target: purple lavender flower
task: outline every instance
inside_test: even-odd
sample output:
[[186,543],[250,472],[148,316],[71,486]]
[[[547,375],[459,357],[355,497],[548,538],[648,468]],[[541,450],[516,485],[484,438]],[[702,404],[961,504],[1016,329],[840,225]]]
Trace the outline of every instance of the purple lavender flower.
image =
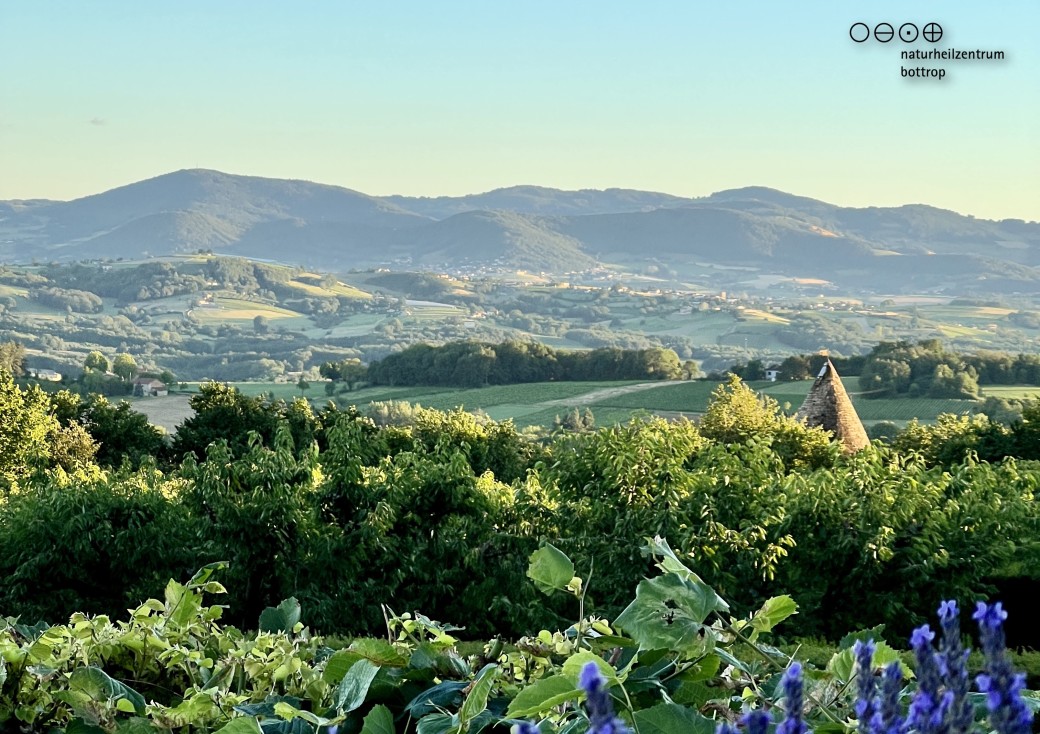
[[942,632],[942,636],[939,646],[939,663],[944,684],[950,697],[948,720],[950,734],[968,734],[972,728],[974,719],[973,707],[968,700],[970,680],[967,668],[968,651],[962,646],[959,622],[959,611],[956,601],[942,601],[938,611]]
[[857,688],[858,694],[855,706],[855,712],[859,723],[858,728],[860,734],[876,734],[870,725],[876,711],[876,685],[874,677],[872,663],[875,647],[873,640],[867,641],[858,641],[854,644],[853,651],[856,662]]
[[749,712],[741,718],[740,723],[743,726],[745,734],[767,734],[769,727],[773,721],[770,714],[760,709]]
[[629,734],[629,730],[621,720],[615,716],[612,704],[605,685],[606,681],[595,662],[589,662],[582,668],[579,678],[579,687],[586,692],[586,706],[590,722],[588,734]]
[[999,734],[1027,734],[1031,732],[1033,715],[1022,700],[1021,692],[1026,684],[1023,674],[1015,674],[1006,655],[1003,622],[1008,616],[999,602],[991,606],[979,601],[973,618],[978,621],[982,648],[986,662],[986,673],[976,676],[976,682],[980,691],[987,694],[987,706],[990,723]]
[[722,722],[716,727],[715,734],[740,734],[739,729],[729,722]]
[[776,734],[807,734],[808,728],[802,717],[804,691],[801,664],[793,661],[785,673],[781,682],[784,693],[784,700],[785,716],[782,722],[777,726]]
[[909,709],[909,721],[911,726],[921,734],[948,734],[947,730],[946,713],[951,703],[950,696],[944,695],[942,688],[942,673],[939,658],[932,645],[935,635],[927,624],[914,630],[911,637],[911,646],[915,656],[918,685]]
[[526,720],[514,725],[511,729],[511,734],[541,734],[539,727],[533,723]]
[[882,689],[880,705],[875,705],[875,713],[871,723],[872,734],[906,734],[908,728],[906,718],[902,716],[902,711],[900,703],[900,695],[902,688],[902,670],[899,661],[894,661],[885,668],[882,679]]

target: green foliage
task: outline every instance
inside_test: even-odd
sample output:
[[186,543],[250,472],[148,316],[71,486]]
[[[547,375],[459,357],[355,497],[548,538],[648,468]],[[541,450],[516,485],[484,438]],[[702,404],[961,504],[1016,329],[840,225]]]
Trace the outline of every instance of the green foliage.
[[50,396],[55,415],[66,431],[75,432],[85,430],[96,446],[95,459],[100,466],[117,469],[126,461],[135,469],[143,464],[164,459],[168,453],[164,432],[149,423],[146,416],[135,411],[130,403],[123,401],[113,404],[104,397],[92,394],[85,400],[68,391],[61,391]]
[[14,382],[10,374],[0,368],[0,490],[25,477],[35,468],[42,467],[50,460],[51,450],[49,439],[57,430],[58,423],[50,414],[48,397],[37,387],[32,386],[25,390],[20,389]]
[[25,350],[22,345],[13,341],[8,342],[0,342],[0,372],[6,372],[14,378],[20,377],[24,371]]
[[227,559],[232,565],[227,577],[236,591],[235,606],[246,619],[253,619],[264,607],[290,596],[296,590],[291,585],[299,572],[297,560],[306,557],[311,542],[321,533],[313,498],[318,477],[317,452],[312,449],[295,454],[288,428],[283,425],[275,435],[272,448],[264,447],[257,433],[251,434],[246,450],[236,457],[223,440],[210,445],[205,461],[197,462],[189,455],[179,472],[186,484],[180,495],[183,506],[195,520],[196,550],[204,557]]
[[560,591],[573,587],[572,581],[576,579],[574,575],[574,565],[564,553],[551,544],[547,544],[531,554],[527,575],[543,594],[550,595],[555,591]]
[[112,364],[112,372],[121,378],[125,381],[129,381],[138,368],[135,359],[130,355],[125,353],[115,354]]
[[913,396],[927,396],[935,398],[970,399],[977,397],[979,389],[979,371],[960,355],[945,350],[939,340],[926,340],[913,344],[906,342],[884,342],[875,346],[866,359],[860,378],[861,389],[878,397],[906,394]]
[[[358,434],[341,428],[330,437],[330,453],[340,456],[325,463],[330,476],[319,492],[341,534],[335,540],[330,553],[342,563],[329,570],[337,580],[331,583],[347,592],[339,601],[320,610],[330,622],[348,629],[371,628],[375,621],[372,615],[380,600],[398,606],[427,609],[438,615],[459,615],[472,604],[489,609],[508,602],[509,586],[500,574],[514,564],[509,558],[510,539],[499,534],[513,503],[512,491],[487,471],[477,476],[462,450],[442,439],[430,450],[419,444],[411,450],[378,459],[374,466],[336,465],[349,457],[338,453],[341,446]],[[488,619],[471,617],[473,629],[487,629]],[[458,589],[466,589],[466,599],[459,598]]]
[[[613,622],[584,612],[565,631],[542,630],[507,649],[494,640],[466,659],[460,653],[454,627],[417,613],[395,614],[385,606],[385,638],[358,638],[334,651],[299,621],[299,603],[291,598],[261,614],[260,631],[248,634],[223,623],[224,606],[209,605],[204,595],[226,593],[214,575],[228,572],[227,562],[203,565],[186,584],[169,581],[162,595],[130,608],[127,621],[75,613],[65,625],[25,625],[15,618],[0,619],[0,723],[39,730],[110,732],[183,729],[236,733],[277,731],[312,734],[334,727],[370,734],[393,734],[399,722],[420,733],[471,734],[506,726],[521,717],[536,719],[544,731],[575,732],[588,726],[579,675],[590,663],[598,668],[624,722],[658,734],[708,733],[748,708],[775,708],[784,692],[776,683],[792,658],[767,642],[771,633],[799,610],[790,596],[768,598],[754,614],[733,615],[727,602],[684,563],[663,538],[647,539],[646,554],[653,558],[656,574],[640,583],[634,599]],[[851,641],[868,636],[878,640],[872,668],[901,658],[874,630],[847,635],[840,646],[805,677],[808,724],[817,728],[854,717],[848,689],[854,678]],[[562,583],[575,564],[555,547],[547,546],[533,555],[527,575],[543,581],[549,594],[582,588],[580,578]]]
[[[288,596],[300,600],[303,623],[328,632],[374,634],[384,623],[380,604],[465,621],[471,631],[520,634],[534,626],[549,626],[585,603],[611,616],[622,611],[651,565],[633,540],[662,534],[672,540],[676,562],[686,564],[738,610],[757,609],[781,590],[797,595],[803,610],[784,629],[827,637],[864,622],[884,622],[897,631],[930,613],[937,599],[985,594],[992,577],[1018,574],[1037,565],[1037,467],[1025,462],[982,463],[967,449],[940,469],[925,452],[876,449],[842,458],[822,432],[805,430],[738,382],[722,387],[701,429],[687,421],[647,420],[584,433],[530,439],[512,426],[457,411],[412,410],[407,426],[380,426],[355,410],[325,409],[316,416],[305,402],[269,402],[221,385],[205,385],[197,403],[200,412],[179,439],[191,458],[162,475],[148,457],[163,453],[144,444],[131,464],[107,473],[91,463],[92,443],[70,434],[80,425],[101,436],[89,415],[112,417],[111,439],[99,438],[98,464],[115,469],[129,453],[137,417],[105,402],[58,392],[52,400],[56,428],[41,442],[51,454],[24,465],[10,502],[0,508],[0,547],[10,559],[0,570],[14,574],[28,558],[63,567],[38,594],[27,579],[8,593],[12,611],[31,610],[53,619],[78,609],[111,613],[127,601],[106,591],[115,577],[143,594],[191,565],[227,558],[235,621],[247,624]],[[540,576],[543,590],[566,587],[574,598],[544,597],[525,580],[526,560],[547,542],[572,558],[576,569]],[[1037,432],[1040,415],[1026,409],[1021,423],[1005,429],[1011,449]],[[957,445],[954,434],[934,438],[936,450]],[[140,571],[133,581],[128,564],[132,558]],[[104,455],[114,443],[125,453]]]
[[796,467],[808,466],[812,468],[834,464],[835,456],[827,434],[821,430],[809,428],[785,415],[775,399],[754,391],[733,374],[726,383],[721,384],[714,390],[707,410],[699,424],[700,432],[708,438],[723,444],[747,443],[752,441],[770,442],[787,466]]
[[102,373],[108,372],[109,367],[109,363],[106,357],[100,351],[91,351],[86,358],[84,362],[84,368]]
[[156,593],[170,576],[181,576],[199,562],[196,544],[185,508],[169,500],[178,485],[150,470],[124,476],[112,476],[93,468],[66,475],[60,470],[11,494],[0,506],[0,575],[6,580],[0,587],[0,610],[29,620],[65,618],[74,609],[92,613],[117,614],[142,597]]
[[352,391],[357,383],[367,377],[368,368],[357,359],[348,359],[338,362],[325,362],[320,367],[321,376],[334,381],[342,381],[347,387],[348,391]]
[[453,342],[439,347],[419,344],[370,364],[367,377],[374,384],[405,385],[443,385],[472,387],[558,380],[662,380],[681,379],[683,371],[683,365],[674,351],[657,347],[632,350],[605,348],[582,351],[558,351],[538,343],[508,342],[497,344],[470,342]]
[[49,287],[43,287],[33,290],[33,298],[46,306],[57,310],[89,314],[97,313],[103,310],[103,301],[97,294],[84,290]]
[[900,452],[911,452],[919,454],[930,464],[951,467],[971,459],[997,462],[1009,457],[1035,460],[1040,458],[1040,403],[1033,402],[1023,405],[1019,420],[1012,422],[1010,426],[989,419],[983,414],[969,416],[941,415],[933,426],[911,421],[907,428],[893,440],[893,447]]
[[866,620],[883,621],[899,635],[924,620],[943,598],[970,598],[988,590],[987,581],[1018,558],[1035,558],[1038,548],[1030,539],[1040,526],[1034,495],[1040,487],[1037,474],[1011,461],[998,465],[968,462],[949,472],[929,468],[918,458],[905,458],[880,449],[849,457],[846,471],[828,471],[819,475],[789,475],[780,485],[788,519],[781,527],[796,540],[788,562],[780,566],[775,582],[782,588],[795,590],[805,613],[803,631],[833,636],[837,630],[856,626]]
[[314,415],[306,401],[296,400],[288,404],[282,401],[268,401],[262,397],[248,397],[235,387],[209,381],[200,386],[199,393],[191,397],[191,405],[195,413],[179,426],[173,442],[172,452],[177,458],[191,452],[198,461],[206,455],[207,447],[217,441],[225,440],[235,456],[248,449],[250,433],[256,433],[264,445],[271,445],[281,424],[287,425],[293,446],[305,452],[313,440],[318,426]]

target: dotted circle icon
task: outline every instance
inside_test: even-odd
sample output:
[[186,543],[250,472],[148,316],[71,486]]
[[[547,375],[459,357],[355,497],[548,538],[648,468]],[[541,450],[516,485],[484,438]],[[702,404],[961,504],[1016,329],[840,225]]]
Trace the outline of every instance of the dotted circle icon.
[[911,43],[917,40],[919,33],[917,26],[912,23],[904,23],[899,29],[899,36],[902,41],[907,43]]

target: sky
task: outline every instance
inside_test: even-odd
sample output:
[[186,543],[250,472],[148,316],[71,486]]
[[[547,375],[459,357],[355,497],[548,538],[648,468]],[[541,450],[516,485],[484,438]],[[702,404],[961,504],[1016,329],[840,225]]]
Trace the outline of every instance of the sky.
[[[670,1],[381,2],[226,0],[105,1],[0,0],[0,199],[75,198],[187,167],[324,182],[378,195],[461,195],[524,183],[568,189],[622,187],[698,196],[729,188],[762,185],[847,206],[888,206],[922,202],[981,217],[1040,220],[1040,5],[1036,0],[831,0],[702,2]],[[944,37],[936,44],[851,40],[850,27],[855,23],[940,24]],[[899,51],[931,48],[1004,51],[1004,61],[906,61]],[[901,68],[944,68],[944,79],[904,78]]]

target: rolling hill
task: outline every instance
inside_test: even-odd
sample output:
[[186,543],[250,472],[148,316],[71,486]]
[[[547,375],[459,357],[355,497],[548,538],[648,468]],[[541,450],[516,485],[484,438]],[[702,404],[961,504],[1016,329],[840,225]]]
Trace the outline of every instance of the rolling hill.
[[624,189],[567,191],[523,185],[464,197],[376,197],[343,188],[307,182],[240,176],[205,170],[183,170],[68,202],[34,201],[0,202],[0,260],[10,262],[132,257],[193,252],[203,250],[336,269],[388,265],[397,267],[521,269],[561,274],[606,264],[636,271],[650,262],[665,263],[679,275],[705,265],[749,268],[761,273],[826,280],[840,287],[889,292],[930,289],[957,295],[990,292],[1035,292],[1040,282],[1040,224],[1016,220],[990,221],[918,204],[891,208],[847,208],[762,187],[726,190],[698,199]]

